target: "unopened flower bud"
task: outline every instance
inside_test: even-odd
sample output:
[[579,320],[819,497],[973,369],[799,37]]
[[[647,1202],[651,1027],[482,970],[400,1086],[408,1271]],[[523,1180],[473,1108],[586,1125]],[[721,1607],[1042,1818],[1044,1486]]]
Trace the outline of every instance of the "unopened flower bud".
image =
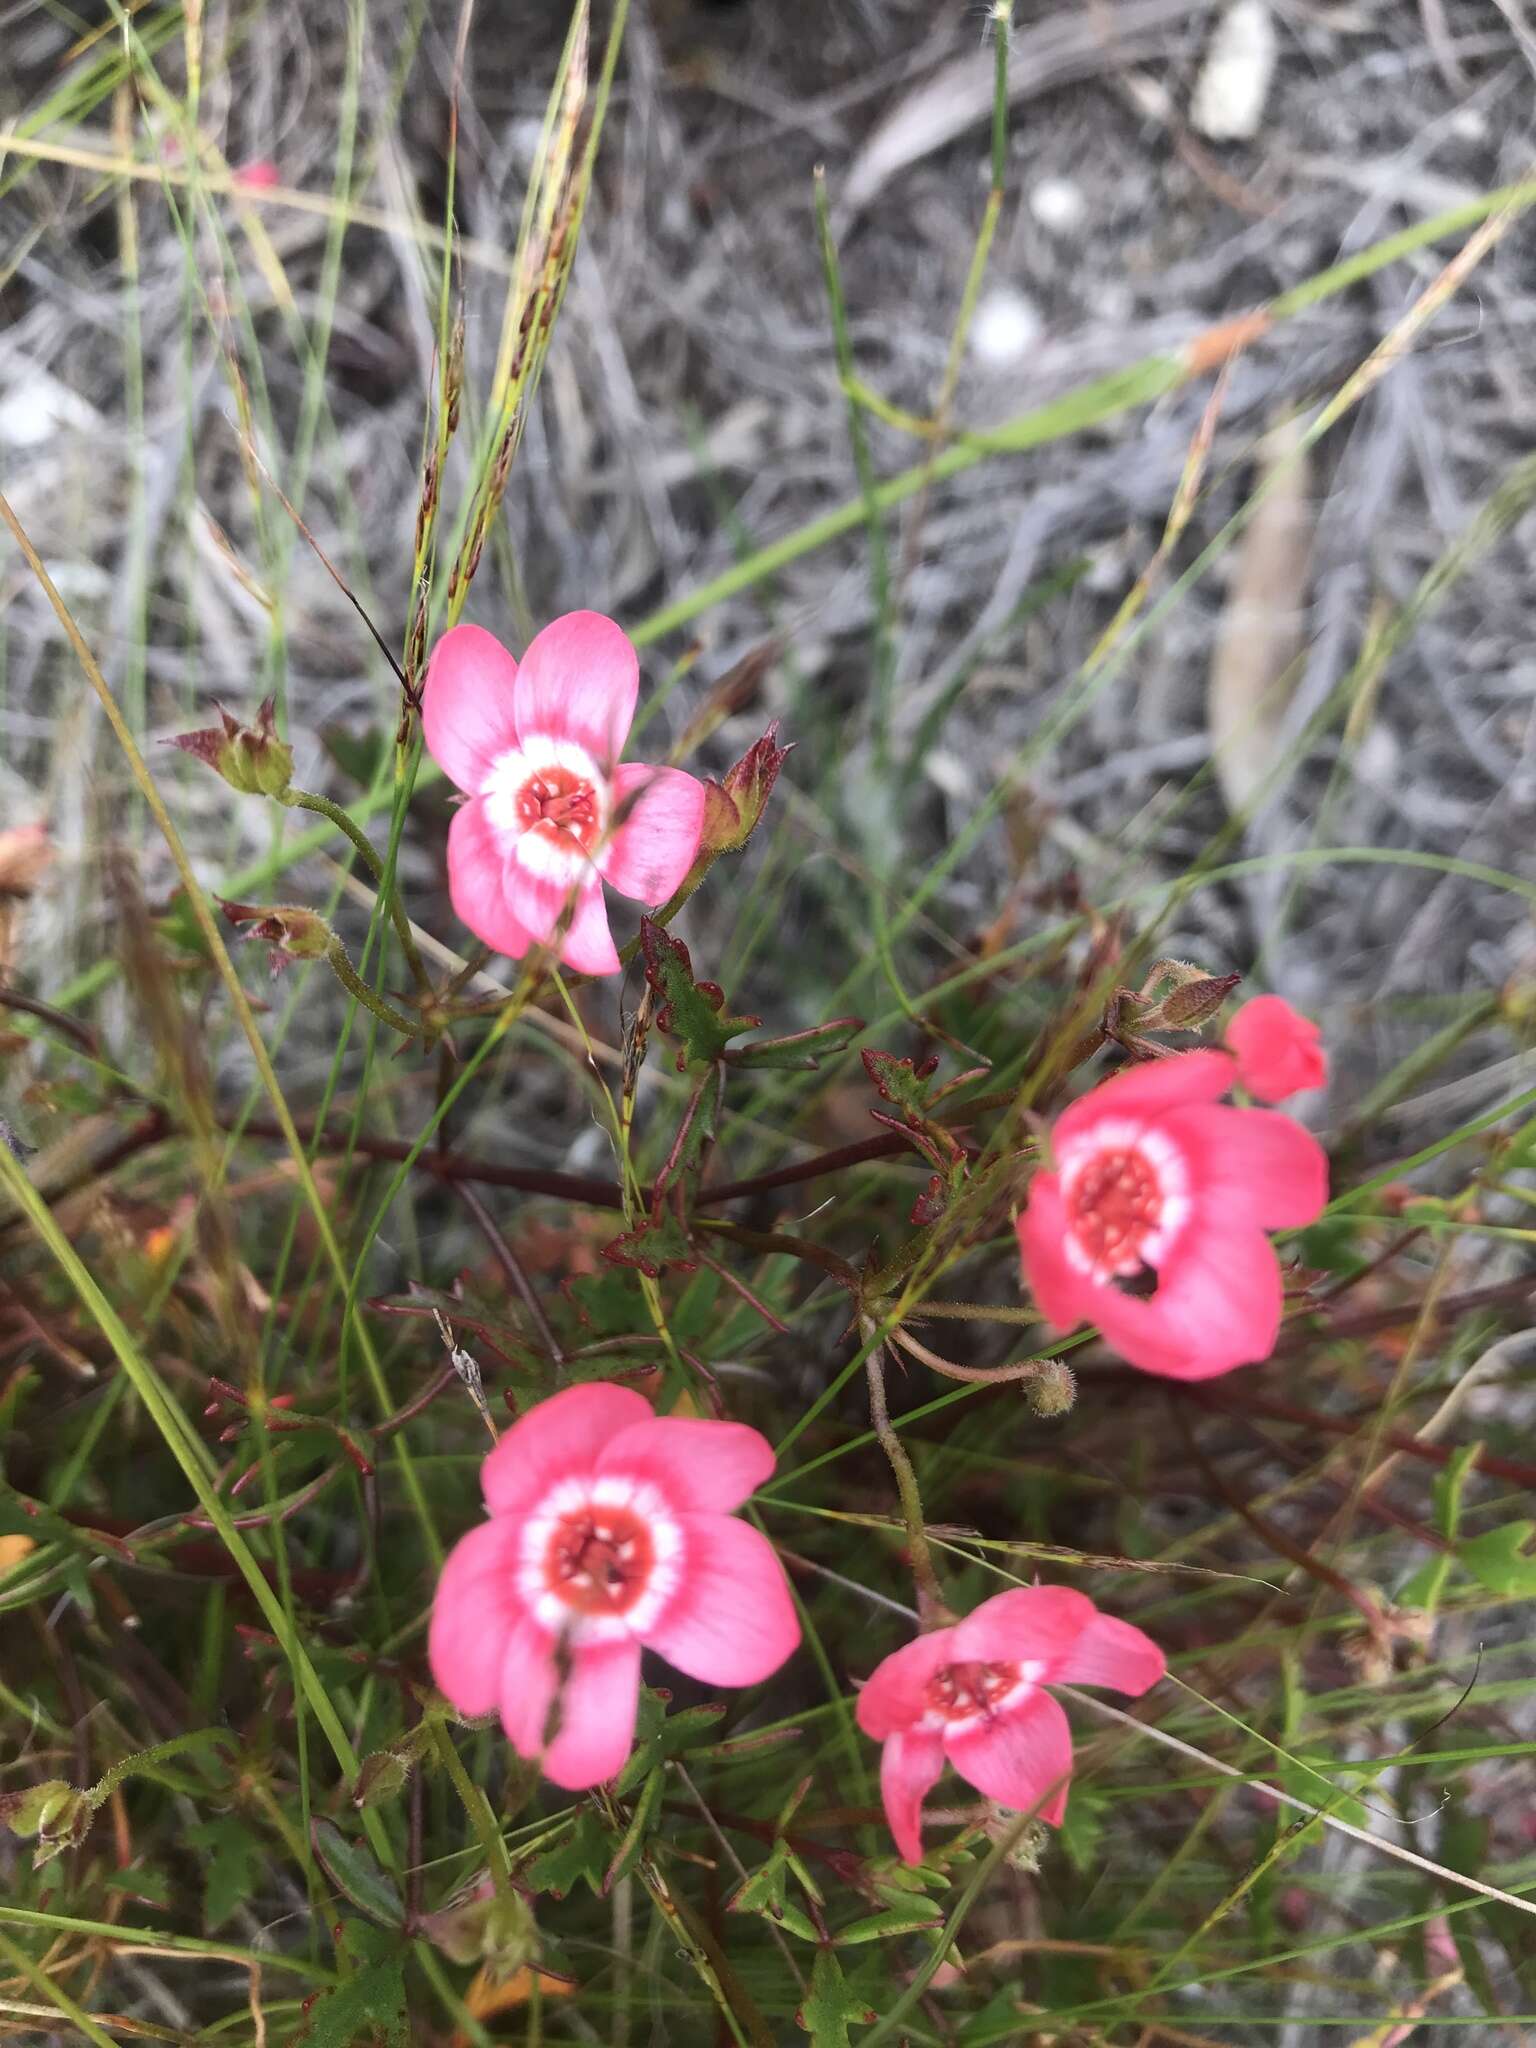
[[538,1936],[533,1910],[524,1894],[513,1888],[498,1897],[488,1877],[479,1878],[440,1910],[422,1917],[422,1929],[449,1960],[461,1966],[481,1963],[492,1982],[503,1982],[531,1962],[537,1950]]
[[243,936],[268,944],[272,969],[274,975],[292,960],[325,959],[339,942],[336,935],[324,918],[302,906],[256,906],[220,900],[221,909],[231,925],[251,927]]
[[60,1780],[50,1780],[17,1792],[0,1795],[0,1821],[19,1837],[36,1837],[38,1845],[33,1858],[34,1868],[39,1868],[65,1850],[77,1846],[88,1834],[94,1810],[88,1795]]
[[776,743],[777,721],[727,772],[722,782],[706,782],[706,806],[699,852],[711,855],[741,850],[757,826],[789,749]]
[[1075,1404],[1077,1390],[1075,1374],[1063,1361],[1053,1359],[1043,1361],[1039,1373],[1024,1382],[1026,1396],[1034,1413],[1040,1418],[1052,1418],[1067,1414]]
[[1165,1028],[1183,1030],[1198,1030],[1214,1017],[1227,997],[1240,983],[1241,975],[1235,973],[1222,976],[1200,976],[1172,990],[1160,1004],[1160,1021]]
[[242,793],[282,796],[290,788],[294,767],[293,750],[275,732],[275,701],[269,697],[260,705],[255,726],[243,726],[219,706],[220,728],[204,729],[174,736],[170,743],[206,762],[231,786]]
[[[1006,1860],[1011,1867],[1027,1875],[1037,1875],[1050,1840],[1050,1830],[1044,1822],[1034,1819],[1027,1823],[1007,1853]],[[1004,1841],[1018,1826],[1018,1814],[1013,1810],[994,1806],[984,1825],[984,1831],[992,1841]]]
[[491,1901],[482,1937],[482,1946],[487,1974],[493,1982],[505,1982],[532,1961],[537,1951],[538,1937],[533,1911],[524,1894],[515,1890],[508,1890]]
[[353,1788],[352,1798],[355,1808],[364,1809],[381,1805],[399,1796],[407,1785],[410,1773],[410,1760],[392,1749],[385,1749],[373,1753],[364,1759]]

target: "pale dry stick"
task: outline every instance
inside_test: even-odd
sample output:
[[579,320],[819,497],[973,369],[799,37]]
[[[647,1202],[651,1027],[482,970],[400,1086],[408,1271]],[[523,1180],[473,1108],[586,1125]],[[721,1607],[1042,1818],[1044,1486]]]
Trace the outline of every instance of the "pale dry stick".
[[1443,1882],[1454,1885],[1536,1917],[1536,1901],[1513,1894],[1431,1860],[1354,1824],[1214,1757],[1162,1729],[1069,1686],[1057,1684],[1052,1689],[1065,1699],[1101,1718],[1116,1722],[1206,1768],[1245,1784],[1257,1794],[1318,1820],[1324,1825]]

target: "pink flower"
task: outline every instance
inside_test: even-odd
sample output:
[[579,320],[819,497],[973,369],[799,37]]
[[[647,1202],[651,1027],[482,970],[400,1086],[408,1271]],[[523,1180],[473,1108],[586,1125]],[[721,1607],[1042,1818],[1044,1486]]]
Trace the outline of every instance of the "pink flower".
[[638,692],[638,658],[616,623],[590,611],[559,617],[535,636],[520,666],[491,634],[471,624],[451,629],[435,646],[425,683],[423,717],[426,745],[443,772],[471,799],[452,818],[448,847],[450,894],[456,914],[484,943],[513,958],[552,941],[568,905],[571,914],[558,957],[580,973],[609,974],[619,967],[603,901],[602,879],[624,895],[652,905],[670,897],[693,865],[702,832],[706,791],[695,777],[669,766],[619,765]]
[[885,1812],[899,1851],[909,1864],[921,1861],[921,1807],[947,1760],[977,1791],[1004,1807],[1024,1813],[1038,1807],[1041,1819],[1059,1826],[1065,1810],[1073,1757],[1066,1713],[1043,1687],[1052,1682],[1104,1685],[1137,1697],[1164,1676],[1164,1655],[1140,1629],[1100,1613],[1087,1597],[1071,1589],[1043,1586],[1006,1592],[983,1603],[958,1625],[923,1634],[882,1661],[857,1697],[857,1719],[864,1732],[882,1743],[881,1783]]
[[756,1430],[735,1423],[656,1416],[642,1395],[611,1383],[575,1385],[533,1407],[506,1433],[482,1467],[482,1487],[492,1518],[460,1540],[445,1564],[435,1597],[428,1644],[435,1682],[462,1714],[498,1711],[518,1755],[538,1759],[554,1784],[578,1791],[620,1772],[633,1746],[642,1644],[690,1676],[712,1685],[749,1686],[769,1677],[796,1648],[801,1633],[781,1566],[762,1533],[730,1514],[774,1471],[772,1448]]
[[276,164],[271,159],[259,158],[250,161],[234,169],[231,175],[233,185],[240,190],[253,192],[274,189],[280,181]]
[[[1025,1278],[1045,1319],[1061,1331],[1089,1320],[1127,1361],[1144,1370],[1180,1379],[1203,1379],[1270,1355],[1282,1310],[1282,1272],[1266,1231],[1309,1224],[1327,1201],[1327,1161],[1316,1139],[1280,1112],[1218,1105],[1235,1078],[1236,1062],[1225,1053],[1200,1049],[1135,1066],[1094,1087],[1056,1119],[1051,1138],[1055,1166],[1035,1174],[1017,1230]],[[1152,1283],[1128,1293],[1123,1282]]]
[[1328,1060],[1320,1042],[1320,1027],[1298,1013],[1278,995],[1264,995],[1248,1001],[1236,1012],[1226,1030],[1225,1042],[1237,1061],[1237,1082],[1261,1101],[1276,1102],[1299,1091],[1324,1085],[1328,1072]]

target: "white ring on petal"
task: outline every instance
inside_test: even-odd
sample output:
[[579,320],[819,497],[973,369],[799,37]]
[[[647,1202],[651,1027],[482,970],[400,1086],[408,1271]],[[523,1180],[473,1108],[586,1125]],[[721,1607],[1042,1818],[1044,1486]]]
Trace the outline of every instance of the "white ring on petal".
[[1073,1268],[1102,1284],[1147,1266],[1158,1267],[1173,1247],[1192,1213],[1189,1167],[1184,1154],[1166,1132],[1126,1118],[1109,1117],[1072,1136],[1058,1151],[1058,1171],[1062,1197],[1070,1215],[1073,1190],[1089,1166],[1106,1153],[1133,1153],[1150,1172],[1156,1184],[1159,1208],[1158,1223],[1137,1243],[1135,1260],[1116,1264],[1092,1258],[1069,1227],[1063,1241],[1063,1252]]
[[[565,1634],[572,1646],[644,1637],[676,1592],[681,1581],[685,1538],[671,1504],[652,1482],[621,1474],[606,1474],[599,1477],[568,1478],[558,1483],[537,1505],[523,1524],[517,1575],[518,1591],[528,1609],[550,1634]],[[623,1507],[645,1525],[652,1549],[652,1566],[639,1594],[623,1613],[584,1615],[565,1602],[550,1586],[547,1568],[549,1550],[563,1520],[576,1511]]]
[[493,763],[478,793],[484,798],[488,816],[494,828],[507,838],[518,837],[526,828],[517,810],[517,800],[528,779],[544,770],[559,769],[588,784],[593,791],[600,829],[605,828],[610,804],[609,779],[591,754],[577,742],[534,734],[525,737],[519,747],[500,754]]

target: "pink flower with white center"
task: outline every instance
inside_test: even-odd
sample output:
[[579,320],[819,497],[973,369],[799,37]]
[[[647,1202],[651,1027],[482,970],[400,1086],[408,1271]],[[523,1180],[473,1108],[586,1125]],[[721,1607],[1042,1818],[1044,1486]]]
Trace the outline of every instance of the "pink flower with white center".
[[679,768],[619,763],[634,713],[639,677],[636,651],[616,623],[593,612],[574,612],[552,622],[533,639],[520,665],[490,633],[472,624],[455,627],[437,641],[422,695],[426,748],[451,781],[470,799],[453,816],[448,843],[449,891],[456,915],[486,944],[513,959],[554,940],[564,914],[570,913],[558,957],[576,971],[606,975],[619,967],[603,900],[602,882],[647,905],[663,902],[682,883],[697,855],[705,812],[704,784]]
[[1058,1118],[1050,1135],[1055,1167],[1035,1173],[1017,1228],[1024,1277],[1042,1314],[1059,1331],[1090,1321],[1129,1364],[1181,1380],[1206,1378],[1267,1357],[1275,1344],[1283,1302],[1281,1267],[1266,1231],[1311,1224],[1327,1200],[1327,1162],[1321,1147],[1301,1126],[1279,1112],[1219,1105],[1236,1076],[1236,1061],[1222,1052],[1199,1049],[1134,1066],[1091,1089]]
[[574,1386],[532,1407],[506,1434],[482,1465],[482,1487],[492,1518],[459,1541],[442,1569],[431,1620],[428,1652],[435,1682],[461,1714],[498,1711],[513,1747],[561,1787],[578,1791],[608,1780],[621,1771],[633,1744],[642,1645],[653,1649],[679,1670],[710,1685],[745,1687],[769,1677],[797,1647],[801,1632],[782,1569],[766,1537],[731,1513],[773,1473],[773,1450],[756,1430],[732,1422],[656,1416],[641,1394],[609,1383]]
[[1043,1586],[1006,1592],[982,1603],[960,1624],[923,1634],[883,1660],[859,1693],[855,1713],[864,1732],[882,1743],[881,1786],[886,1815],[898,1849],[908,1864],[921,1861],[921,1808],[947,1761],[986,1798],[1018,1813],[1034,1810],[1051,1825],[1059,1825],[1065,1812],[1072,1761],[1071,1733],[1063,1708],[1043,1687],[1054,1682],[1105,1686],[1138,1697],[1165,1675],[1164,1655],[1140,1629],[1101,1613],[1087,1597],[1071,1589]]
[[1225,1031],[1225,1043],[1236,1058],[1238,1084],[1264,1102],[1277,1102],[1292,1094],[1324,1085],[1328,1076],[1328,1058],[1322,1046],[1319,1025],[1299,1014],[1278,995],[1261,995],[1239,1007]]

